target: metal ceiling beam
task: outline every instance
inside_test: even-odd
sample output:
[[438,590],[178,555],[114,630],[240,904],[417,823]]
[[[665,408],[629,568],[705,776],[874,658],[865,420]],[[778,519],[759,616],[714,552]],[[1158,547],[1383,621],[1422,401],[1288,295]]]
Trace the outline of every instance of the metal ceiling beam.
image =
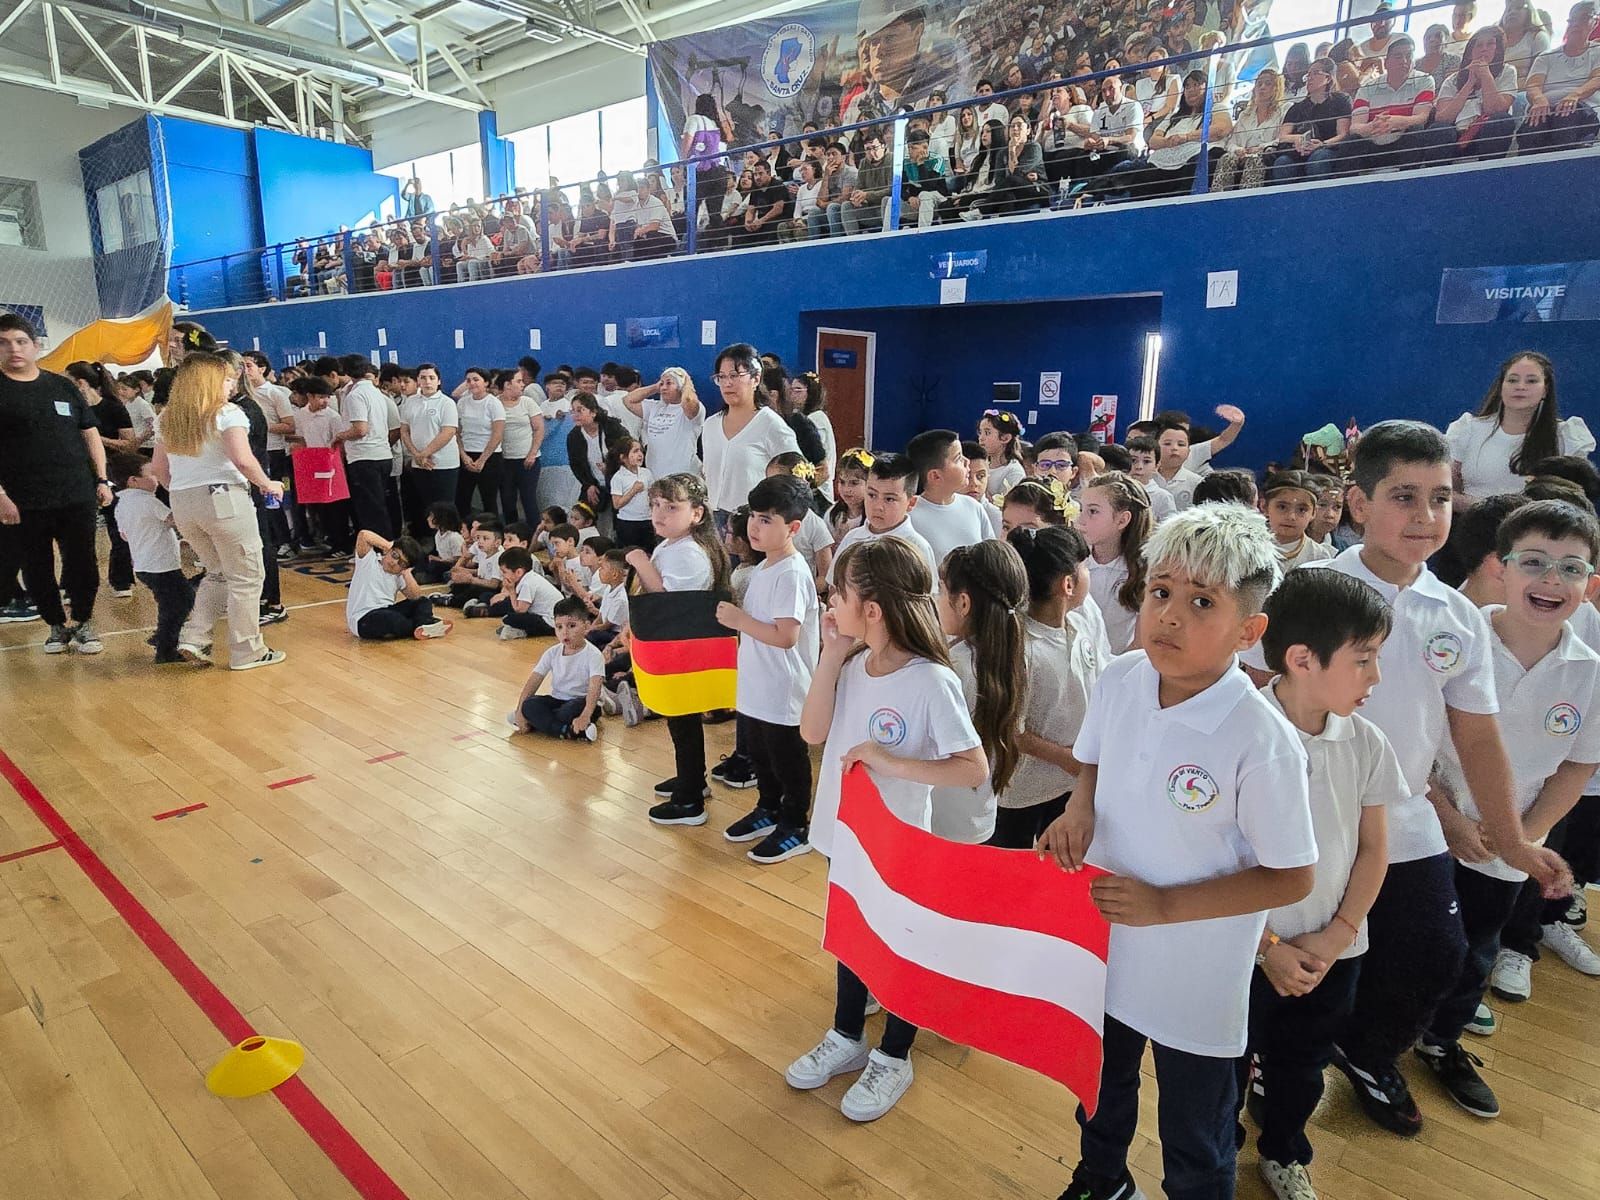
[[[441,0],[409,15],[405,18],[380,27],[381,34],[386,37],[402,32],[419,21],[425,21],[457,6],[458,0]],[[369,36],[347,43],[347,48],[353,51],[361,51],[374,43]],[[469,35],[460,33],[464,37]]]
[[270,27],[307,7],[311,0],[287,0],[287,2],[269,12],[253,20],[254,23],[264,27]]
[[58,80],[45,73],[35,74],[12,68],[0,68],[0,82],[79,99],[91,99],[115,106],[159,116],[172,116],[243,129],[253,128],[253,122],[226,119],[214,112],[161,101],[133,100],[107,89],[103,82],[62,74]]

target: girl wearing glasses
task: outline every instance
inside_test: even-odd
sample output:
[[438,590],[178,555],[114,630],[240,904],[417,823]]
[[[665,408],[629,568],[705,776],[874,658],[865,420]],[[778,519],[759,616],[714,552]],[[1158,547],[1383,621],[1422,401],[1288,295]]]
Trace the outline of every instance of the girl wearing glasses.
[[1452,456],[1457,507],[1465,506],[1491,495],[1523,491],[1525,467],[1552,456],[1587,455],[1596,448],[1596,440],[1581,417],[1560,418],[1553,367],[1549,359],[1535,351],[1522,351],[1505,361],[1477,414],[1463,414],[1445,430]]

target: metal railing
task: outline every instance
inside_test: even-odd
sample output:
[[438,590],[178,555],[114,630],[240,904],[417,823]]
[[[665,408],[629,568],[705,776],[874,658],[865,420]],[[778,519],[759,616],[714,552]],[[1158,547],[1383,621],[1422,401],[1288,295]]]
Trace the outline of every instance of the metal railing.
[[[732,229],[700,229],[699,165],[710,162],[737,163],[744,155],[800,147],[819,139],[829,144],[873,131],[885,138],[890,174],[883,205],[867,224],[898,231],[905,200],[906,135],[911,121],[1048,93],[1055,87],[1093,85],[1110,76],[1134,77],[1147,70],[1201,65],[1213,84],[1217,65],[1231,59],[1244,64],[1251,53],[1271,46],[1329,40],[1382,19],[1393,20],[1398,31],[1415,15],[1453,8],[1453,0],[1428,0],[1393,10],[1221,46],[1143,61],[820,130],[774,138],[661,164],[646,164],[633,174],[669,178],[681,171],[683,204],[671,237],[612,250],[610,230],[605,251],[563,246],[569,239],[561,225],[552,240],[552,210],[561,205],[578,214],[585,195],[598,195],[616,176],[514,192],[491,202],[503,212],[508,201],[531,211],[532,243],[520,262],[455,259],[448,223],[473,219],[471,210],[392,219],[362,227],[174,265],[169,269],[169,291],[175,300],[192,309],[240,306],[320,295],[381,291],[384,275],[391,290],[582,268],[614,262],[713,252],[749,244]],[[389,269],[387,235],[380,250],[366,246],[370,234],[404,226],[413,240],[419,228],[428,243],[424,257],[402,259],[397,270]],[[1207,85],[1200,146],[1208,143],[1217,88]],[[1192,191],[1205,192],[1207,155],[1201,150]],[[739,173],[736,167],[724,177],[731,190]],[[719,225],[719,214],[708,214],[710,225]],[[573,217],[573,234],[579,231],[582,219]]]

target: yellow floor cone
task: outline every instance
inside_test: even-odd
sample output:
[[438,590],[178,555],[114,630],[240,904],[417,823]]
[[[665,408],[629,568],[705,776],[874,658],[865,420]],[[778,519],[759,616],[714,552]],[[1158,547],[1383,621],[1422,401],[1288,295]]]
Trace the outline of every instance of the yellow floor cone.
[[290,1040],[255,1035],[230,1049],[209,1072],[205,1084],[213,1094],[227,1098],[245,1098],[271,1090],[292,1077],[304,1062],[305,1054],[302,1046]]

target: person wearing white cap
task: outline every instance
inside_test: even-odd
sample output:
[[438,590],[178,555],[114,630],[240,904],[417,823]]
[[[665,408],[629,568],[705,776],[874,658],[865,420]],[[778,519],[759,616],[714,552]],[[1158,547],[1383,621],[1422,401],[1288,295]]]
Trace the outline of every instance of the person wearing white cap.
[[857,23],[860,65],[868,86],[854,97],[844,113],[844,125],[874,119],[921,106],[934,87],[939,86],[946,72],[937,55],[922,53],[922,39],[927,18],[922,5],[907,5],[904,0],[860,0]]

